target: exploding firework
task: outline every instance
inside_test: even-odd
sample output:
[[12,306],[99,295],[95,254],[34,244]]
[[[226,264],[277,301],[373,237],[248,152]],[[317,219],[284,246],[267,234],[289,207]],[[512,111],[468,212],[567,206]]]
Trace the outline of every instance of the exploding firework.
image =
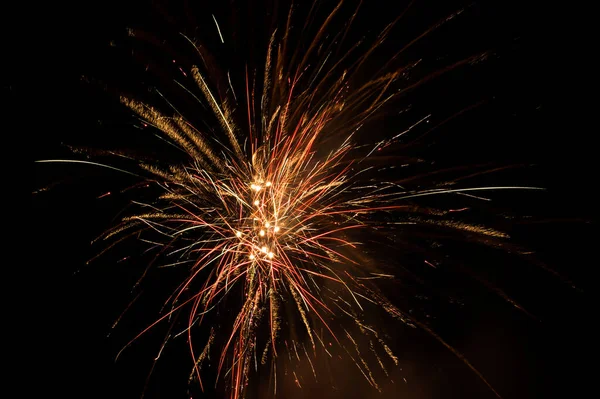
[[[293,43],[294,9],[289,9],[282,27],[272,30],[262,67],[245,67],[242,87],[235,86],[229,73],[218,71],[208,50],[192,37],[183,34],[180,40],[195,52],[197,62],[181,67],[177,85],[207,117],[201,123],[174,99],[161,95],[162,105],[153,105],[125,93],[119,96],[121,103],[136,114],[144,130],[158,131],[165,140],[185,154],[183,163],[133,158],[114,152],[106,154],[137,163],[138,170],[89,161],[69,161],[98,165],[136,176],[141,182],[132,187],[144,191],[131,212],[99,238],[109,243],[106,249],[133,237],[143,241],[169,266],[185,270],[186,278],[171,292],[158,319],[134,337],[133,342],[160,323],[171,323],[166,340],[185,337],[192,358],[190,380],[203,386],[202,369],[213,363],[218,379],[225,381],[233,398],[243,397],[254,373],[266,368],[276,382],[279,374],[288,375],[299,387],[303,383],[296,371],[298,363],[307,364],[314,374],[321,357],[332,357],[331,346],[339,347],[374,388],[379,389],[374,367],[385,373],[398,362],[383,332],[369,322],[369,314],[379,313],[426,331],[450,349],[487,384],[484,378],[469,362],[418,319],[393,304],[377,284],[382,280],[393,280],[395,275],[377,263],[380,238],[404,225],[425,225],[458,231],[487,240],[507,238],[503,232],[447,217],[457,210],[418,205],[415,200],[425,197],[490,190],[525,189],[529,187],[434,187],[412,190],[385,175],[387,169],[395,167],[393,157],[380,155],[411,133],[429,122],[429,114],[416,119],[397,134],[370,143],[358,138],[370,121],[379,116],[401,94],[449,70],[480,61],[486,54],[468,56],[398,89],[417,61],[396,69],[380,68],[372,79],[357,85],[364,66],[403,15],[385,27],[366,51],[357,44],[341,55],[337,48],[348,33],[359,9],[353,11],[343,29],[333,32],[332,23],[342,8],[341,2],[325,16],[309,41]],[[148,34],[131,28],[128,36],[152,44]],[[424,32],[419,39],[456,16],[455,12]],[[315,17],[311,8],[303,33]],[[216,18],[212,17],[222,42],[223,36]]]

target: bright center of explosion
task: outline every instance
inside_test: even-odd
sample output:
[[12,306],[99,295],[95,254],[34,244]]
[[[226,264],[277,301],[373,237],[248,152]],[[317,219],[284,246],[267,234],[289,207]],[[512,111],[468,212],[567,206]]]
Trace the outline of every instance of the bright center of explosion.
[[252,261],[269,261],[275,257],[275,251],[277,247],[277,239],[276,234],[282,229],[278,224],[276,213],[274,197],[274,187],[270,181],[259,180],[259,181],[250,185],[251,191],[254,195],[252,214],[252,222],[250,226],[242,226],[241,230],[236,231],[235,236],[240,239],[240,244],[246,246],[249,253],[248,257]]

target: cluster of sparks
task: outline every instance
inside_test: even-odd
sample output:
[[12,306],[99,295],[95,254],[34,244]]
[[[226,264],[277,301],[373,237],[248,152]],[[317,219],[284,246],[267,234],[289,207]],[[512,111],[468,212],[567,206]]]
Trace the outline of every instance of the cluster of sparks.
[[[314,330],[322,325],[334,340],[339,341],[329,323],[340,309],[352,317],[365,333],[373,330],[363,325],[353,308],[361,309],[363,300],[382,305],[392,314],[402,318],[402,313],[369,288],[358,278],[370,276],[366,271],[351,273],[347,265],[362,266],[343,249],[360,245],[347,238],[350,230],[368,228],[370,221],[362,216],[378,211],[400,210],[408,206],[393,204],[396,194],[386,193],[388,185],[374,182],[367,188],[353,184],[353,162],[348,160],[348,154],[353,148],[349,138],[322,159],[315,159],[316,148],[329,120],[335,119],[344,105],[341,95],[339,100],[321,107],[315,114],[310,106],[298,115],[291,114],[287,118],[298,121],[290,128],[282,117],[273,116],[266,137],[270,139],[253,148],[250,162],[235,157],[218,160],[200,134],[182,118],[168,118],[144,104],[124,98],[123,102],[149,123],[163,131],[191,156],[194,162],[191,166],[163,170],[151,165],[141,165],[159,178],[161,187],[166,191],[160,198],[166,204],[145,204],[156,211],[124,218],[123,224],[108,232],[105,238],[136,228],[150,228],[173,240],[164,246],[183,257],[194,258],[190,276],[169,299],[174,308],[163,319],[188,303],[191,308],[187,330],[190,349],[195,360],[194,375],[201,381],[199,371],[213,341],[210,337],[207,345],[199,354],[193,343],[192,326],[203,321],[204,316],[237,284],[243,285],[243,300],[219,359],[219,374],[229,355],[235,360],[227,372],[231,379],[232,397],[240,397],[247,382],[249,372],[258,355],[265,363],[270,351],[275,359],[282,323],[281,306],[291,304],[302,321],[313,351],[317,344],[324,345],[325,339]],[[261,354],[255,351],[260,339],[256,332],[263,320],[268,326],[269,334]],[[235,126],[217,101],[212,103],[224,127]],[[372,385],[378,387],[365,360],[356,359],[357,365]],[[208,101],[214,99],[197,69],[193,72]],[[184,293],[201,276],[202,288],[182,302]],[[280,113],[289,114],[295,109],[291,91]],[[398,360],[376,332],[372,332],[394,363]],[[342,288],[325,290],[320,280],[328,280]],[[231,147],[239,148],[235,137],[231,135]],[[370,277],[391,277],[371,273]],[[347,293],[352,303],[345,299]],[[334,303],[339,309],[332,309]]]
[[[198,101],[209,107],[226,142],[211,139],[211,132],[202,131],[173,106],[172,116],[124,95],[120,101],[186,153],[187,163],[165,167],[140,161],[148,182],[163,191],[154,202],[138,202],[143,211],[124,218],[122,223],[106,232],[102,238],[139,236],[144,231],[151,231],[164,239],[153,243],[163,255],[179,257],[177,264],[187,264],[189,275],[167,300],[168,311],[141,334],[186,309],[187,322],[184,330],[193,360],[191,379],[197,379],[202,387],[201,369],[215,349],[215,325],[210,325],[211,334],[205,342],[197,342],[193,333],[231,292],[241,293],[230,325],[220,324],[225,337],[219,351],[217,373],[227,378],[232,398],[243,397],[252,369],[269,362],[274,372],[280,351],[303,353],[310,366],[319,346],[327,357],[330,341],[341,346],[371,384],[378,389],[374,374],[350,331],[330,325],[342,313],[368,338],[375,361],[387,375],[387,364],[399,364],[381,333],[362,319],[365,306],[376,306],[407,324],[425,327],[390,303],[376,287],[375,279],[394,277],[377,272],[364,261],[358,237],[387,226],[372,215],[377,213],[404,212],[434,214],[434,210],[421,210],[405,201],[409,198],[463,191],[505,188],[493,187],[449,190],[445,188],[408,192],[398,185],[373,178],[361,179],[369,168],[363,161],[391,142],[382,142],[365,150],[353,144],[353,135],[397,93],[389,93],[390,86],[411,66],[379,76],[357,88],[348,83],[376,46],[383,42],[392,24],[383,31],[376,44],[345,70],[339,70],[340,60],[330,59],[333,43],[344,38],[345,29],[327,43],[323,37],[338,5],[318,31],[305,54],[295,54],[290,58],[286,34],[279,41],[276,31],[269,42],[262,83],[258,86],[246,69],[245,102],[228,101],[226,95],[211,89],[209,67],[193,66],[187,78],[198,87],[184,89],[189,93],[199,90]],[[503,237],[501,232],[469,224],[444,221],[446,226],[488,236]],[[305,340],[290,332],[289,316],[300,319]],[[188,39],[202,58],[205,50]],[[240,108],[244,109],[247,121],[240,123]],[[321,61],[314,64],[317,52]]]

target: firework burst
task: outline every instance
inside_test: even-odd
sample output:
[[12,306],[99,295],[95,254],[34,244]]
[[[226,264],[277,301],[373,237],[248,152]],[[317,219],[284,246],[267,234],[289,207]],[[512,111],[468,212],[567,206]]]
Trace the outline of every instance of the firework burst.
[[[345,38],[358,9],[340,32],[332,32],[331,23],[342,6],[341,1],[327,16],[300,53],[289,40],[294,13],[291,9],[282,28],[272,31],[262,68],[245,68],[242,88],[234,87],[229,73],[222,75],[212,66],[210,53],[192,38],[182,34],[182,40],[195,51],[198,62],[181,71],[185,79],[176,83],[187,96],[193,97],[214,123],[203,126],[168,99],[165,111],[129,95],[120,95],[120,102],[136,114],[145,129],[154,129],[185,154],[185,162],[165,166],[159,161],[138,160],[139,171],[88,161],[78,161],[123,171],[143,179],[136,187],[152,188],[157,195],[134,202],[137,209],[99,238],[112,246],[134,236],[145,242],[172,266],[184,269],[188,275],[166,300],[164,314],[131,341],[163,322],[172,324],[165,342],[174,336],[186,336],[192,360],[190,378],[203,386],[202,369],[208,363],[216,364],[217,379],[226,381],[233,399],[243,397],[253,371],[265,366],[276,380],[278,366],[301,387],[301,379],[294,369],[294,361],[307,363],[316,375],[314,364],[322,356],[331,358],[330,345],[339,346],[373,387],[380,389],[373,372],[374,366],[388,375],[388,368],[399,363],[384,334],[368,322],[368,312],[381,312],[410,326],[423,327],[464,361],[487,384],[471,364],[422,323],[394,305],[378,287],[378,280],[395,278],[370,259],[372,239],[405,224],[427,224],[461,231],[488,239],[507,238],[504,232],[447,218],[451,211],[416,205],[412,199],[436,195],[527,187],[474,187],[407,190],[399,182],[386,180],[379,153],[428,121],[429,115],[416,119],[398,134],[370,144],[357,144],[356,134],[397,96],[446,71],[481,60],[485,53],[467,57],[398,90],[398,83],[417,63],[390,71],[385,66],[368,82],[356,86],[357,74],[402,15],[383,29],[373,45],[358,54],[357,45],[341,56],[336,51],[336,44]],[[128,36],[148,41],[147,35],[132,29]],[[456,12],[430,28],[421,37],[455,17]],[[197,339],[199,325],[211,332]],[[222,42],[223,38],[217,19],[212,16]]]

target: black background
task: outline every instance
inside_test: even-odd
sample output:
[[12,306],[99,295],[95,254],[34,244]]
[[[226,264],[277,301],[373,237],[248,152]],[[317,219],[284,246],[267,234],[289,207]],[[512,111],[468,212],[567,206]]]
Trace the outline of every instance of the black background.
[[[437,115],[448,115],[479,100],[485,104],[435,133],[410,154],[432,160],[441,166],[487,162],[527,166],[494,178],[496,182],[546,187],[544,194],[499,195],[500,204],[494,211],[508,210],[540,222],[511,227],[512,238],[536,252],[536,258],[564,277],[559,277],[508,257],[495,259],[490,265],[506,262],[506,268],[492,273],[508,292],[538,317],[538,322],[485,292],[458,311],[433,306],[439,331],[475,365],[504,398],[579,397],[589,383],[594,313],[590,311],[595,284],[590,276],[595,265],[592,214],[594,177],[589,134],[574,110],[578,99],[569,88],[577,73],[574,44],[565,33],[570,22],[567,10],[549,10],[546,5],[505,2],[475,2],[447,29],[407,52],[406,59],[450,59],[488,50],[491,55],[479,66],[452,75],[407,95],[404,104]],[[115,355],[152,315],[141,313],[126,316],[110,338],[111,326],[131,299],[130,289],[140,272],[109,261],[117,254],[100,263],[84,264],[99,251],[89,242],[114,222],[122,204],[116,199],[97,199],[104,193],[128,182],[103,170],[69,165],[35,164],[32,191],[59,181],[51,190],[32,195],[32,227],[24,237],[28,279],[41,283],[39,299],[22,311],[35,325],[29,340],[36,353],[29,373],[48,377],[45,389],[49,396],[139,398],[157,349],[156,340],[133,347],[121,361],[114,362]],[[180,25],[210,32],[210,48],[220,48],[211,14],[216,15],[227,41],[257,43],[245,53],[241,44],[234,54],[259,58],[273,16],[266,13],[273,6],[255,3],[190,4],[188,12],[177,4],[168,6],[174,16],[170,27],[162,12],[143,1],[124,3],[108,1],[82,3],[76,6],[55,6],[42,16],[44,28],[35,42],[24,40],[17,49],[38,59],[24,79],[8,85],[19,110],[25,110],[28,155],[33,160],[69,157],[62,144],[118,147],[123,143],[131,147],[132,140],[120,132],[128,113],[110,96],[81,76],[111,82],[132,91],[138,89],[139,66],[123,63],[125,55],[114,56],[109,42],[122,37],[126,26],[140,26],[163,33]],[[494,396],[457,358],[426,335],[403,330],[397,334],[402,370],[394,370],[393,381],[380,395],[349,370],[336,370],[338,397],[472,398]],[[390,43],[376,57],[383,62],[403,40],[408,40],[464,4],[436,4],[417,0],[398,27]],[[176,352],[165,357],[146,391],[147,397],[185,398],[185,388],[174,384],[189,368],[177,364],[186,354]],[[374,2],[366,5],[354,29],[356,37],[375,35],[403,6]],[[329,397],[322,385],[286,391],[286,397]],[[390,120],[377,125],[383,133],[395,131]],[[238,62],[235,55],[226,62]]]

